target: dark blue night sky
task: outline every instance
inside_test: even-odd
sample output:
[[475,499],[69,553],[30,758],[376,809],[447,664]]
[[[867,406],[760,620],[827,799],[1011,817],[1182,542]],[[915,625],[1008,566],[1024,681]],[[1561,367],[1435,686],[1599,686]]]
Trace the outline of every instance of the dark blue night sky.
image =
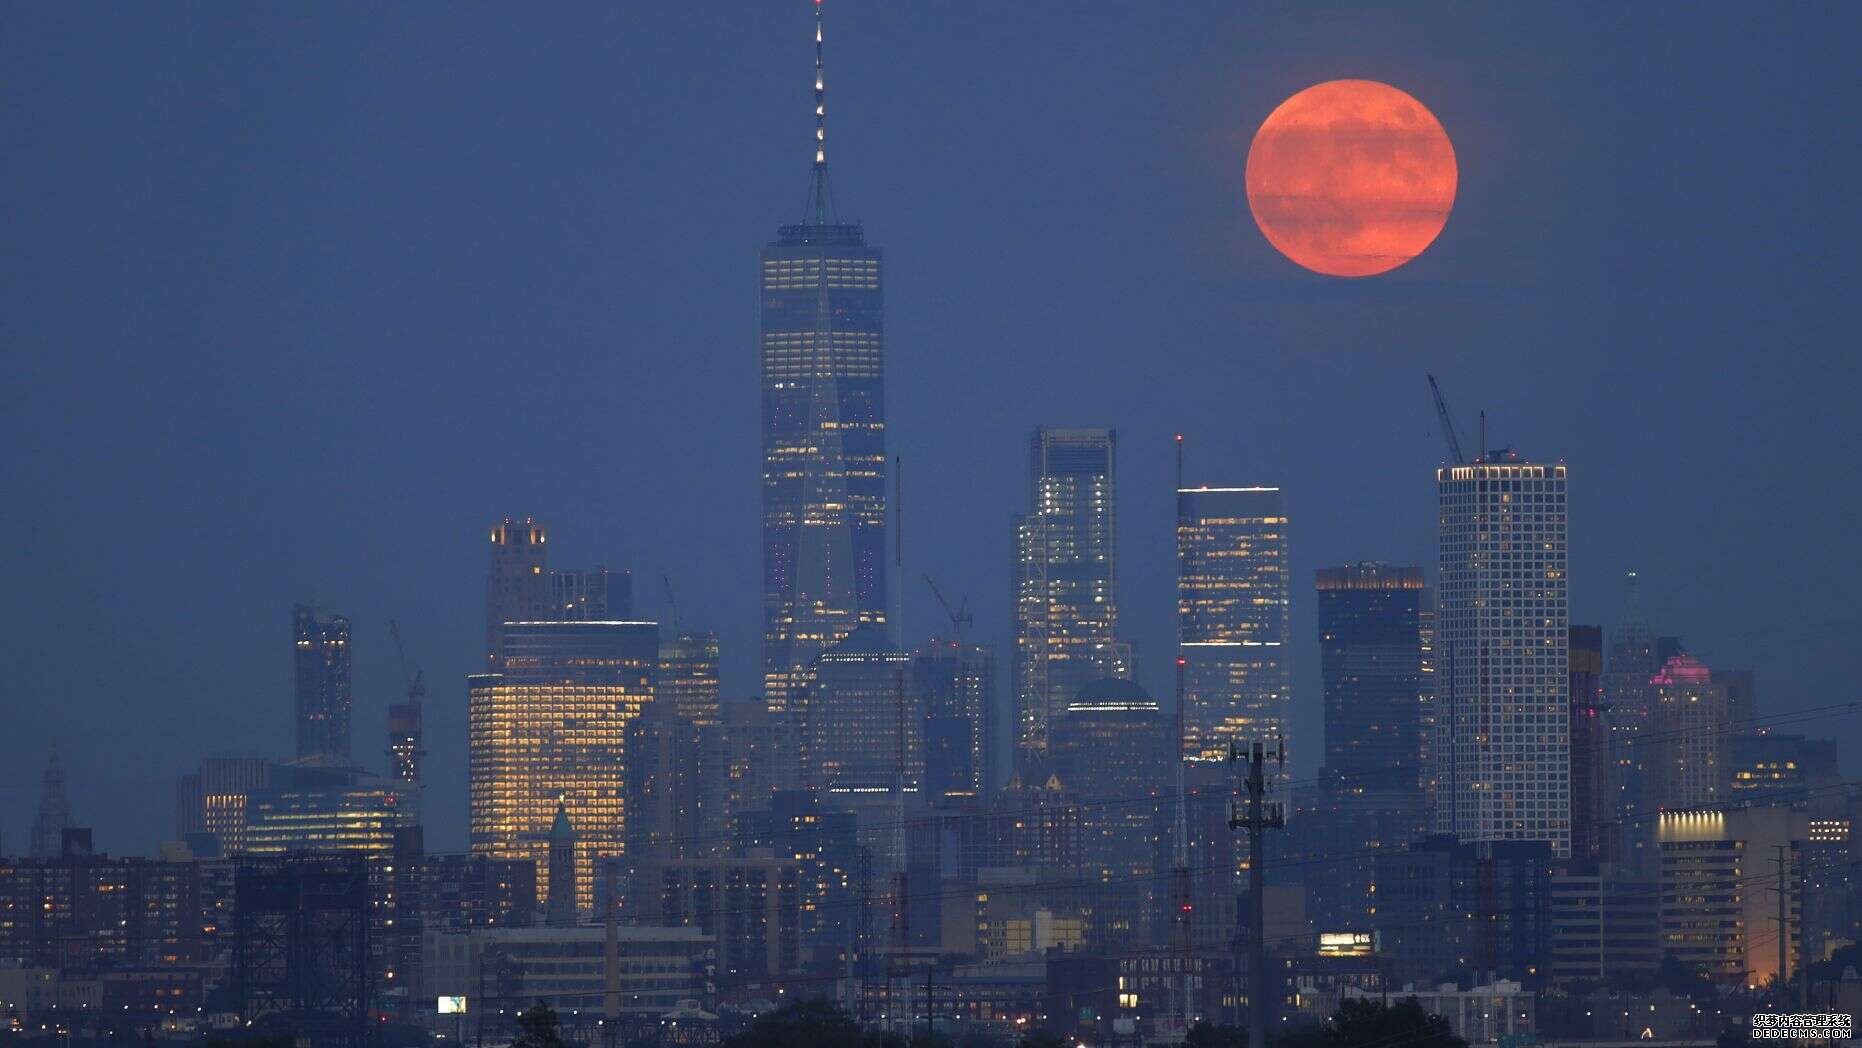
[[[1573,622],[1614,622],[1626,568],[1642,571],[1651,619],[1714,665],[1752,665],[1774,711],[1855,699],[1858,674],[1858,276],[1857,4],[1353,7],[1211,3],[829,3],[827,45],[835,199],[887,253],[890,443],[905,458],[907,629],[917,637],[944,623],[919,575],[972,599],[980,633],[1007,643],[1011,515],[1025,504],[1027,432],[1036,422],[1120,429],[1124,612],[1147,686],[1168,694],[1174,631],[1170,436],[1187,434],[1191,482],[1285,485],[1293,523],[1298,769],[1319,755],[1312,569],[1366,557],[1433,564],[1432,470],[1444,455],[1422,375],[1440,374],[1467,437],[1484,406],[1495,443],[1571,463]],[[400,691],[387,624],[394,617],[429,678],[430,846],[464,846],[464,685],[482,638],[487,525],[508,513],[546,521],[555,563],[629,566],[648,615],[668,574],[687,624],[723,632],[727,696],[752,695],[758,663],[756,249],[804,208],[811,152],[809,4],[772,0],[751,5],[11,5],[0,38],[0,481],[7,495],[0,816],[7,849],[24,840],[48,743],[65,751],[76,815],[112,853],[146,849],[172,833],[173,777],[205,752],[290,749],[290,604],[315,599],[355,618],[356,756],[379,766],[384,708]],[[1256,232],[1241,194],[1242,159],[1257,123],[1293,91],[1339,76],[1387,80],[1428,104],[1454,139],[1462,176],[1453,218],[1427,254],[1389,277],[1347,283],[1295,269]],[[1853,734],[1854,717],[1795,729]]]

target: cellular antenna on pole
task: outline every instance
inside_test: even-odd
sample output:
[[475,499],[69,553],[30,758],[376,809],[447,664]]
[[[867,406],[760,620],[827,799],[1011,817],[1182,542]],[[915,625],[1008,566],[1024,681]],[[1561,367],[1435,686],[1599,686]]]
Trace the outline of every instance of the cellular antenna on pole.
[[824,77],[822,0],[814,0],[815,26],[814,38],[815,44],[814,99],[815,118],[813,175],[811,187],[811,221],[817,225],[828,224],[832,209],[829,202],[825,145],[825,81]]
[[1244,784],[1248,800],[1246,812],[1233,811],[1229,823],[1231,830],[1246,829],[1249,834],[1249,912],[1244,916],[1249,952],[1248,1034],[1251,1045],[1264,1045],[1269,1003],[1265,948],[1264,865],[1263,831],[1285,828],[1284,809],[1280,803],[1263,801],[1268,785],[1264,767],[1267,760],[1274,760],[1284,769],[1286,750],[1284,742],[1276,739],[1271,752],[1261,740],[1250,742],[1245,756],[1231,740],[1229,759],[1231,763],[1245,761]]

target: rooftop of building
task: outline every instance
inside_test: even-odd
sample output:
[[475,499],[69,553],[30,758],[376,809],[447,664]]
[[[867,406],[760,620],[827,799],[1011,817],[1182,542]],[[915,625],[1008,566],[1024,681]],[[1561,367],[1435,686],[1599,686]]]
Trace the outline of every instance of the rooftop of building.
[[1120,678],[1106,677],[1084,684],[1066,708],[1068,712],[1088,712],[1137,710],[1154,711],[1161,708],[1143,687],[1134,681]]

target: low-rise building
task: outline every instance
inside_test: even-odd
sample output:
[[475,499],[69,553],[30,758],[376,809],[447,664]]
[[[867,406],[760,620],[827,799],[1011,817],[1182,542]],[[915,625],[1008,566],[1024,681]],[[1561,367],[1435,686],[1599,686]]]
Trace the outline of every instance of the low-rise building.
[[[469,1001],[468,1008],[480,1012],[523,1008],[541,999],[559,1011],[602,1012],[609,987],[606,954],[607,928],[601,924],[566,927],[494,928],[425,933],[422,953],[423,1001],[463,997]],[[698,928],[621,925],[613,929],[618,946],[613,985],[621,1014],[660,1016],[678,1007],[682,1000],[710,1003],[707,984],[716,941]]]

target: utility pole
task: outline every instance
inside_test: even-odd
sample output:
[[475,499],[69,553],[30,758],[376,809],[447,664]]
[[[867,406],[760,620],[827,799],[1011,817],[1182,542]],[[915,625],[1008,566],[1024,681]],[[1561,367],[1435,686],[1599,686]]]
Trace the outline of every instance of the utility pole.
[[[1265,762],[1271,758],[1284,768],[1286,749],[1283,741],[1276,740],[1272,752],[1259,740],[1250,743],[1244,782],[1247,793],[1247,815],[1231,812],[1230,829],[1248,829],[1250,858],[1249,873],[1250,894],[1248,920],[1251,935],[1249,965],[1249,1008],[1248,1043],[1251,1048],[1265,1048],[1265,1017],[1268,999],[1264,926],[1264,830],[1284,828],[1284,810],[1280,802],[1263,802],[1266,789]],[[1240,759],[1239,753],[1231,741],[1230,762]]]
[[1800,1012],[1809,1011],[1809,989],[1810,967],[1803,957],[1803,941],[1802,918],[1805,907],[1804,895],[1809,887],[1807,863],[1808,856],[1801,850],[1798,856],[1799,922],[1798,936],[1800,940],[1798,1006]]
[[617,865],[610,859],[604,863],[604,986],[603,1005],[604,1019],[604,1043],[611,1048],[617,1041],[620,1007],[618,934],[617,929]]
[[934,986],[934,980],[936,965],[935,956],[926,971],[926,1042],[931,1043],[935,1033]]
[[1775,985],[1775,1007],[1783,1007],[1788,987],[1788,967],[1790,928],[1788,922],[1788,885],[1789,859],[1787,855],[1787,844],[1774,845],[1777,855],[1771,860],[1778,866],[1776,891],[1778,898],[1777,929],[1777,975]]

